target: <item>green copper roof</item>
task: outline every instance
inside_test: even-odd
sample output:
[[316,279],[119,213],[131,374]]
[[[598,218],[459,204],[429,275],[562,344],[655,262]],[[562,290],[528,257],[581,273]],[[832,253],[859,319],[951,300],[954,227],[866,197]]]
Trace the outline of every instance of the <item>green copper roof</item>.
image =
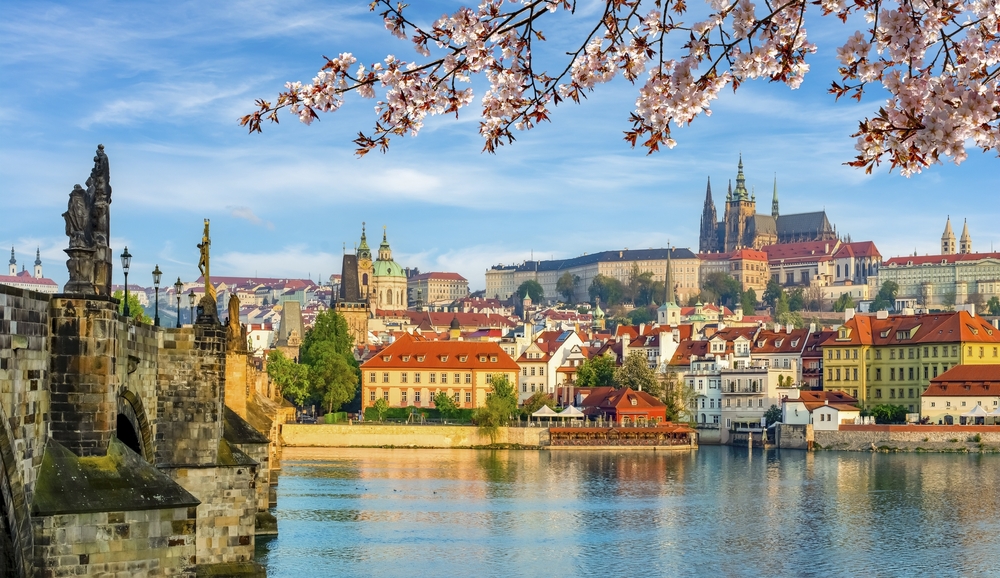
[[405,271],[394,261],[390,260],[386,261],[382,260],[378,260],[373,263],[374,273],[375,277],[405,277]]

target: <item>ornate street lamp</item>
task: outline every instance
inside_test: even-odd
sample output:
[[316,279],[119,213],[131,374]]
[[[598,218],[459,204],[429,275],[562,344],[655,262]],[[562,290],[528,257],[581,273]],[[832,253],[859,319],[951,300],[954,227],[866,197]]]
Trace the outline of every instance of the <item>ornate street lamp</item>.
[[192,288],[188,295],[189,302],[190,316],[192,324],[194,324],[194,313],[195,295]]
[[154,313],[154,326],[159,327],[160,325],[160,320],[158,314],[158,300],[159,302],[158,294],[162,273],[159,269],[157,264],[152,272],[154,283],[155,300]]
[[127,245],[121,255],[121,261],[125,279],[124,306],[124,314],[127,319],[130,315],[128,285],[127,279],[132,255],[128,252]]
[[177,310],[177,316],[176,327],[179,328],[181,327],[180,313],[180,309],[181,293],[183,289],[183,284],[178,276],[176,283],[174,285],[176,299],[177,305],[176,312]]

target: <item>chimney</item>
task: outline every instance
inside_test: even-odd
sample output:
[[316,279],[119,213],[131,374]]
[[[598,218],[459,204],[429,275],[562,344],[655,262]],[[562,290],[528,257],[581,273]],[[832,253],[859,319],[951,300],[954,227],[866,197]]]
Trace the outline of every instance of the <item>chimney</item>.
[[810,323],[809,328],[809,332],[810,334],[818,332],[817,331],[817,327],[815,323]]
[[824,405],[827,406],[829,405],[829,399],[827,398],[825,399],[824,400]]
[[645,324],[646,323],[640,323],[638,329],[638,334],[640,337],[644,334]]
[[844,321],[846,322],[853,318],[855,316],[856,312],[855,308],[846,308],[844,312]]
[[775,324],[774,322],[774,332],[776,333],[780,333],[781,329],[781,324],[776,322]]
[[884,310],[881,310],[876,313],[876,319],[882,320],[887,319],[889,315],[888,311]]

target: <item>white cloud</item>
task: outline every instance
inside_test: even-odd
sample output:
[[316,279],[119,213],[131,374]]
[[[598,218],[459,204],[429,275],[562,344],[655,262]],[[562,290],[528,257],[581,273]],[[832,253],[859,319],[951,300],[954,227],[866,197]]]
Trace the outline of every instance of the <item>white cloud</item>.
[[237,218],[246,220],[255,225],[261,225],[270,230],[274,230],[274,226],[272,222],[263,220],[255,214],[249,207],[243,206],[232,206],[226,208],[230,210],[230,215]]

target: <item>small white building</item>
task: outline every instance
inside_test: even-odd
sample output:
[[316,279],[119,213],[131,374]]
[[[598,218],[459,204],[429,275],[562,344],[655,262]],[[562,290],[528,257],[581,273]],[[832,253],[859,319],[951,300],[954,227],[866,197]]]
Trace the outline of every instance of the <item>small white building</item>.
[[856,419],[860,417],[860,409],[857,405],[856,399],[841,391],[800,391],[797,399],[790,396],[782,399],[782,423],[797,425],[813,424],[814,430],[838,430],[840,425],[844,423],[855,423]]

